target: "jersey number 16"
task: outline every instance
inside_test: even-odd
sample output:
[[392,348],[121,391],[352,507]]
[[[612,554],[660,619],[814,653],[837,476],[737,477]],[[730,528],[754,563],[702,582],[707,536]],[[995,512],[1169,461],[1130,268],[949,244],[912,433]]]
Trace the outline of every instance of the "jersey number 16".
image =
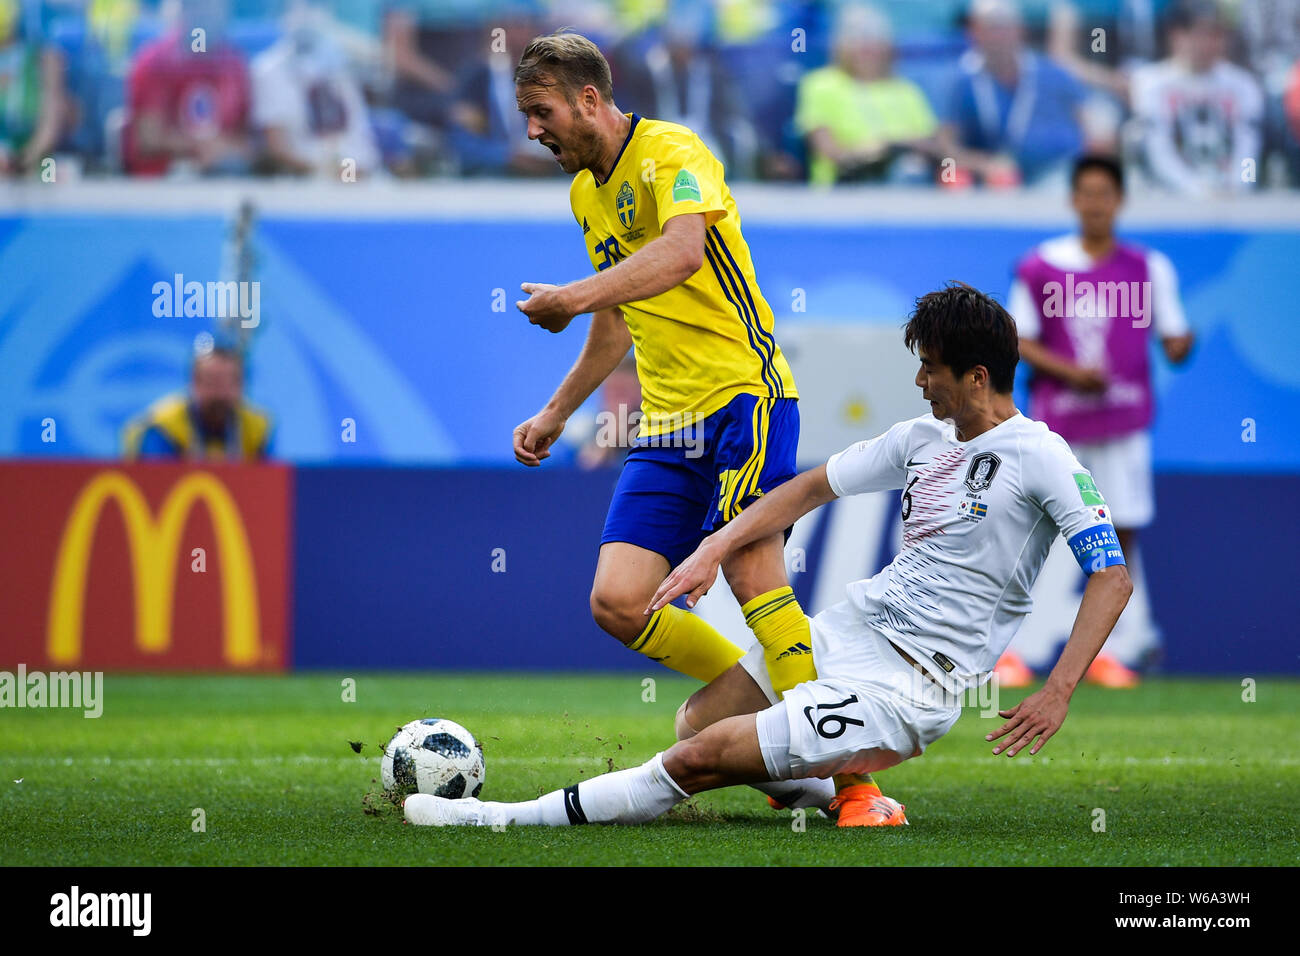
[[[836,739],[844,734],[849,725],[864,726],[864,722],[858,719],[837,714],[828,714],[815,720],[813,715],[814,707],[810,705],[803,708],[803,714],[818,735],[826,739]],[[835,710],[844,708],[851,704],[858,702],[858,697],[853,695],[840,702],[818,704],[815,709],[819,712],[826,710]]]

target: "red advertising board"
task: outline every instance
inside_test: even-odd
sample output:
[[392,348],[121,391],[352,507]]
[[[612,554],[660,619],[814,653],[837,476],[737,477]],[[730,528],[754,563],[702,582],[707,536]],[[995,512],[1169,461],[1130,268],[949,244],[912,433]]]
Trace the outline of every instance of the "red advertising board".
[[0,462],[0,670],[25,663],[28,670],[285,670],[289,660],[292,472],[285,466]]

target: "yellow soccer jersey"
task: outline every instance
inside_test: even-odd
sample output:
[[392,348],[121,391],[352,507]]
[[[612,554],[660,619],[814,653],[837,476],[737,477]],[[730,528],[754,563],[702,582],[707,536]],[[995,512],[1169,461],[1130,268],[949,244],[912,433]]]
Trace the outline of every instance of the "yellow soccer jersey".
[[646,119],[630,113],[632,127],[607,181],[599,184],[590,170],[579,171],[571,185],[570,204],[596,271],[610,267],[661,235],[664,224],[675,215],[698,213],[707,215],[705,262],[687,281],[657,296],[621,306],[633,340],[643,400],[641,433],[648,436],[671,432],[694,419],[714,413],[741,393],[773,398],[798,398],[790,368],[773,336],[774,314],[759,290],[750,253],[741,233],[739,215],[724,178],[722,165],[689,128],[673,123]]

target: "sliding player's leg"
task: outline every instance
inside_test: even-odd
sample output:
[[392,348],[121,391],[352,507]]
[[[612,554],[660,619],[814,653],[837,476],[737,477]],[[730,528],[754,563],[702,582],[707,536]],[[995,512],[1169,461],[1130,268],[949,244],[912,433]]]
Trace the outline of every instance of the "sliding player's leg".
[[521,803],[487,803],[473,799],[449,800],[426,794],[413,794],[404,803],[406,821],[419,825],[462,825],[485,826],[528,825],[561,826],[589,823],[646,823],[689,796],[706,790],[770,779],[760,746],[754,714],[728,718],[637,767],[605,774]]
[[[487,803],[474,799],[449,800],[426,794],[414,794],[405,801],[405,818],[414,824],[499,826],[514,825],[564,826],[585,823],[642,823],[655,818],[692,794],[727,786],[880,770],[921,754],[928,745],[949,730],[960,714],[960,704],[907,690],[910,677],[884,655],[879,635],[856,655],[861,660],[871,657],[868,680],[821,679],[794,687],[784,700],[758,713],[724,718],[637,767],[606,774],[522,803]],[[906,823],[901,804],[886,797],[877,797],[871,812],[888,823]]]
[[643,612],[670,569],[667,560],[660,554],[626,542],[610,542],[601,546],[591,598],[591,610],[596,622],[607,632],[635,651],[674,670],[707,683],[732,666],[741,656],[741,650],[701,617],[669,604],[648,618]]
[[[789,746],[782,749],[778,740],[774,753],[790,752],[790,768],[774,767],[774,777],[834,776],[838,783],[861,779],[915,756],[950,729],[961,714],[960,700],[911,663],[880,632],[868,624],[860,610],[846,600],[817,614],[810,625],[819,678],[790,689],[783,699],[789,721]],[[851,783],[839,787],[835,803],[838,826],[873,826],[906,824],[901,804],[883,795],[874,783]]]
[[771,697],[754,677],[738,662],[713,681],[693,694],[682,704],[677,713],[675,725],[678,740],[689,739],[707,727],[727,717],[760,712],[775,703],[775,694]]
[[[797,400],[738,396],[720,415],[716,455],[718,484],[706,530],[713,531],[735,518],[743,509],[797,475],[796,457],[800,426]],[[808,620],[789,584],[784,561],[784,546],[788,532],[752,543],[729,556],[722,569],[748,624],[762,648],[771,683],[779,697],[796,685],[816,678]],[[869,775],[847,775],[835,782],[845,798],[870,797],[875,784]]]
[[[731,556],[723,569],[729,585],[742,605],[746,620],[763,650],[765,663],[774,689],[780,697],[797,684],[816,679],[809,620],[789,586],[784,564],[784,538],[778,534],[743,548]],[[842,800],[871,800],[880,794],[871,774],[843,774],[834,780]]]
[[[678,710],[675,721],[675,730],[678,741],[689,740],[706,728],[728,717],[755,713],[764,710],[776,702],[760,653],[751,653],[743,660],[749,664],[738,663],[691,696]],[[804,808],[828,811],[835,796],[835,787],[830,780],[810,778],[805,780],[772,781],[752,784],[756,789],[767,795],[776,809],[795,809]]]

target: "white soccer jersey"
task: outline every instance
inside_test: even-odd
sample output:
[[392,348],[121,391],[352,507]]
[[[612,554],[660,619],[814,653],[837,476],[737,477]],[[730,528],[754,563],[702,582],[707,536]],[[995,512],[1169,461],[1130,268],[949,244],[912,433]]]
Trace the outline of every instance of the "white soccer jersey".
[[893,561],[874,577],[847,585],[847,597],[866,617],[867,623],[910,654],[956,694],[985,681],[1033,604],[1029,593],[1059,530],[1087,572],[1124,562],[1104,499],[1063,438],[1018,413],[968,442],[958,441],[953,423],[927,415],[896,424],[880,437],[855,444],[830,458],[826,467],[830,486],[837,496],[902,488],[903,548]]

